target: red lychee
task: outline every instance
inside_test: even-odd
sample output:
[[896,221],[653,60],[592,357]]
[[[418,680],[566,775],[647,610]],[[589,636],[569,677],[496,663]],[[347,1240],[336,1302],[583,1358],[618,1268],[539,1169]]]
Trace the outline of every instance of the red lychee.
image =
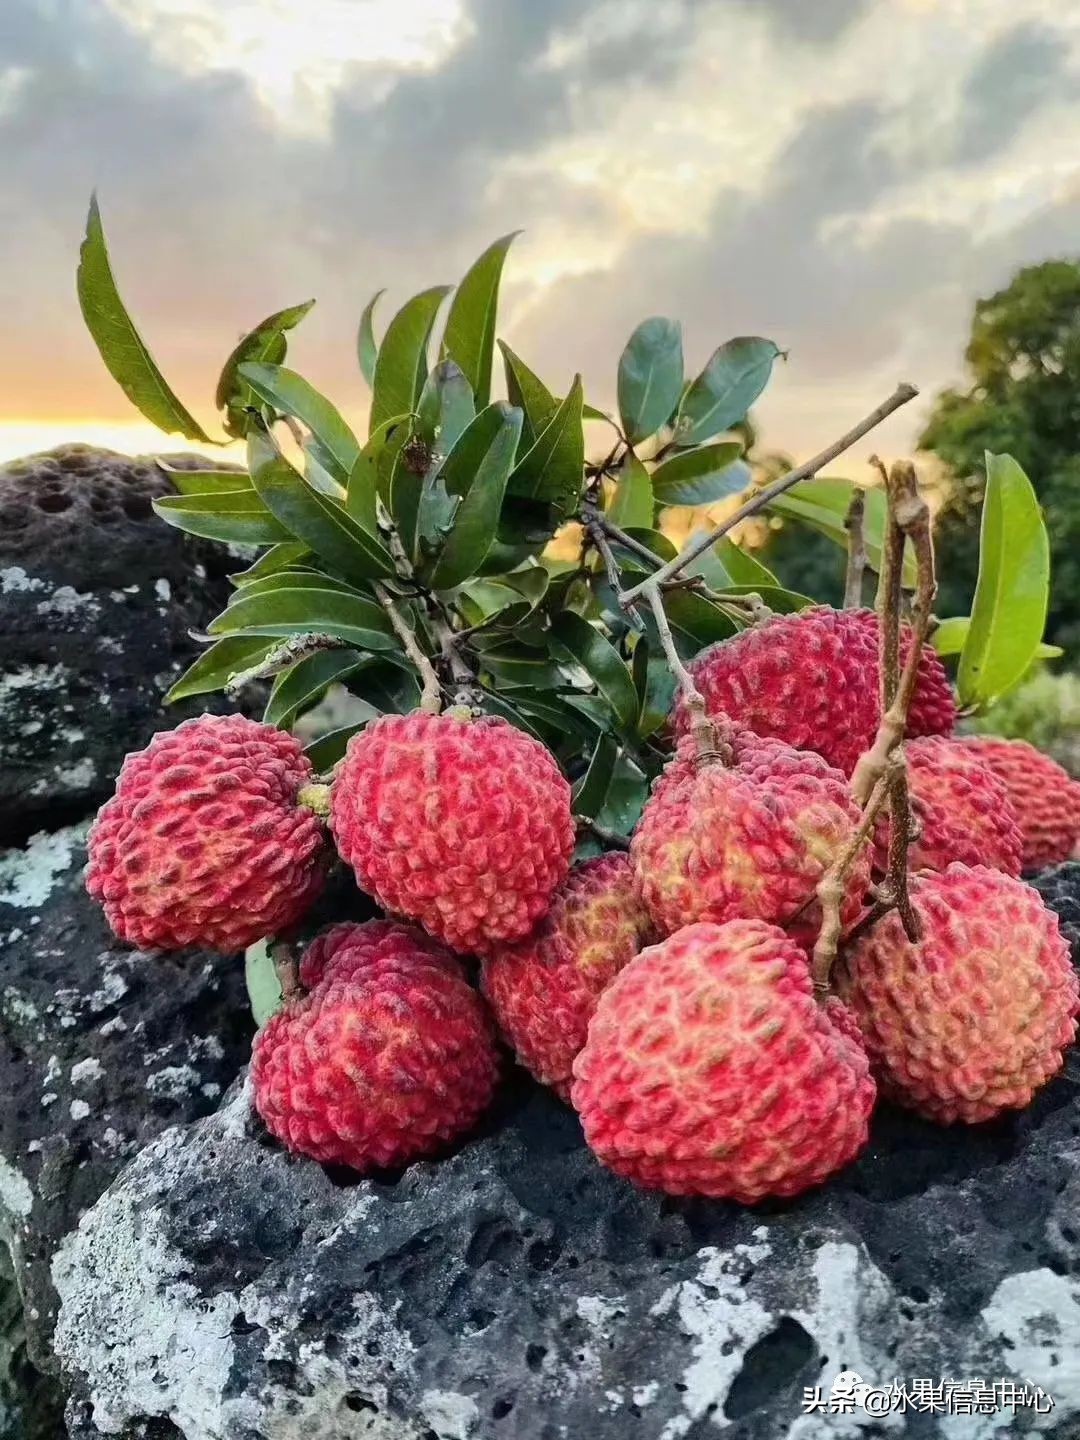
[[1028,1104],[1037,1090],[1063,1067],[1063,1051],[1075,1037],[1079,985],[1057,920],[1030,886],[997,870],[953,864],[941,874],[926,873],[911,880],[911,898],[923,932],[919,942],[909,942],[897,912],[890,913],[852,946],[839,973],[841,992],[854,1011],[884,1093],[935,1121],[977,1123]]
[[603,1163],[639,1185],[678,1194],[695,1194],[753,1203],[767,1196],[791,1196],[817,1184],[856,1156],[865,1143],[876,1090],[852,1019],[838,1000],[821,1007],[814,1000],[806,955],[782,930],[756,920],[735,920],[723,925],[693,924],[636,957],[601,995],[585,1044],[574,1065],[573,1103],[580,1113],[587,1141]]
[[411,964],[434,964],[448,969],[456,976],[464,978],[464,970],[458,958],[417,927],[389,920],[372,920],[364,922],[341,922],[323,931],[313,939],[304,952],[299,966],[299,980],[305,989],[311,990],[326,980],[349,980],[385,962],[406,961]]
[[963,740],[999,778],[1010,796],[1023,838],[1022,866],[1024,870],[1038,869],[1070,858],[1080,838],[1080,785],[1055,761],[1025,741],[989,736],[974,736]]
[[[913,814],[921,833],[908,849],[908,869],[945,870],[953,861],[973,865],[982,864],[1018,877],[1021,867],[1022,837],[1011,800],[1001,780],[965,745],[953,739],[938,736],[913,739],[905,743],[909,791]],[[874,838],[874,870],[879,876],[886,872],[890,823],[883,818]]]
[[440,1150],[473,1125],[494,1094],[498,1065],[492,1027],[481,998],[467,982],[457,961],[424,938],[409,949],[410,930],[376,921],[378,932],[365,925],[347,928],[367,933],[338,939],[329,956],[301,966],[308,974],[323,967],[323,977],[310,993],[277,1012],[258,1033],[254,1043],[251,1070],[255,1106],[270,1131],[291,1151],[363,1172],[403,1164]]
[[312,768],[294,737],[239,715],[198,717],[154,736],[147,748],[126,757],[113,796],[100,810],[89,835],[87,889],[103,906],[108,923],[119,938],[138,947],[171,950],[197,945],[224,953],[235,952],[298,921],[322,888],[329,849],[325,826],[297,800],[301,788],[313,780]]
[[[717,760],[696,759],[691,736],[681,740],[676,756],[655,785],[633,837],[630,852],[638,890],[659,933],[666,935],[696,921],[724,922],[741,918],[761,919],[784,927],[805,943],[812,943],[821,916],[814,892],[823,875],[856,830],[861,816],[843,775],[816,754],[723,727],[734,758],[730,768]],[[869,856],[864,849],[852,870],[841,918],[845,925],[855,919],[869,883]]]
[[576,866],[555,896],[548,914],[528,937],[514,944],[495,947],[483,962],[482,987],[502,1031],[521,1063],[568,1101],[572,1062],[582,1046],[600,993],[651,937],[650,921],[636,895],[629,860],[625,854],[607,854]]
[[431,934],[461,953],[482,952],[496,942],[516,940],[527,933],[548,908],[553,892],[566,875],[575,841],[569,786],[546,747],[496,716],[474,719],[416,713],[381,717],[352,739],[331,791],[331,824],[340,855],[355,871],[359,885],[386,909],[418,922]]
[[[711,717],[725,716],[760,735],[781,739],[795,748],[816,751],[846,775],[851,775],[860,754],[871,745],[879,722],[879,630],[877,616],[870,610],[836,610],[823,606],[777,617],[703,650],[689,665]],[[955,721],[955,702],[942,662],[929,647],[924,647],[906,731],[911,736],[951,733]],[[677,736],[688,728],[685,708],[680,700],[673,713]],[[903,628],[902,653],[910,647],[910,628]]]

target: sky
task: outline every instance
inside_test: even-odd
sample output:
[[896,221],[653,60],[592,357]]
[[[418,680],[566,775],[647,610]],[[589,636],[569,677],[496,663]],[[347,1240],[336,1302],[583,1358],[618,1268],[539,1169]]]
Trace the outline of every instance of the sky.
[[973,301],[1003,285],[1018,266],[1080,249],[1080,7],[1055,0],[474,0],[0,0],[0,459],[74,438],[137,452],[164,446],[105,373],[78,315],[73,278],[89,194],[96,186],[120,288],[162,370],[187,405],[210,427],[216,373],[238,336],[272,311],[314,296],[319,303],[294,337],[289,359],[362,427],[368,398],[355,361],[355,325],[365,300],[382,286],[381,323],[415,290],[456,279],[492,238],[521,228],[507,264],[500,332],[556,392],[579,370],[593,404],[613,404],[617,355],[635,323],[653,313],[682,320],[689,370],[732,334],[765,334],[789,353],[756,413],[767,446],[807,457],[836,437],[906,379],[923,393],[861,447],[898,455],[910,449],[934,392],[963,378],[963,351]]

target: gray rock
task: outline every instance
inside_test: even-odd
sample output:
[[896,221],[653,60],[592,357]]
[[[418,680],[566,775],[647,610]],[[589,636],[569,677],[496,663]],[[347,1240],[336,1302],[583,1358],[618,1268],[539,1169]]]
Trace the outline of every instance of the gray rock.
[[[264,1133],[239,1085],[214,1117],[164,1133],[135,1159],[61,1247],[53,1266],[61,1307],[55,1345],[76,1386],[68,1417],[73,1437],[181,1435],[188,1440],[340,1440],[361,1435],[387,1440],[701,1440],[721,1434],[743,1440],[907,1434],[956,1440],[1080,1433],[1080,1121],[1073,1080],[1053,1083],[1026,1114],[974,1130],[942,1130],[883,1107],[864,1157],[830,1185],[797,1201],[755,1209],[641,1194],[602,1169],[584,1146],[575,1115],[516,1074],[481,1132],[449,1158],[360,1183],[283,1153]],[[821,1385],[825,1399],[844,1370],[877,1387],[923,1379],[1010,1379],[1040,1386],[1057,1403],[1049,1414],[962,1416],[803,1413],[803,1387]]]
[[190,951],[177,956],[150,955],[119,947],[83,887],[85,825],[35,837],[25,849],[0,852],[0,1121],[0,1237],[11,1249],[16,1281],[26,1306],[25,1325],[29,1356],[38,1367],[55,1367],[50,1340],[56,1305],[49,1269],[55,1247],[140,1147],[167,1127],[212,1112],[249,1053],[251,1026],[241,962]]
[[226,567],[236,568],[224,547],[190,539],[154,516],[150,500],[173,490],[169,479],[149,458],[138,460],[81,445],[68,445],[0,468],[0,844],[18,844],[33,832],[79,819],[107,795],[125,753],[143,746],[153,732],[209,707],[200,700],[163,710],[161,696],[199,651],[188,631],[202,630],[227,600]]

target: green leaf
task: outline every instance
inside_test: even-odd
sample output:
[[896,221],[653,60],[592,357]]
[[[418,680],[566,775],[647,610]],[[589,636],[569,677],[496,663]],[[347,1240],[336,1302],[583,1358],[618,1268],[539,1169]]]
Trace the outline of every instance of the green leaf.
[[178,433],[193,441],[215,444],[182,404],[168,385],[141,338],[122,301],[113,276],[96,196],[91,199],[77,273],[77,293],[84,321],[107,369],[136,408],[158,428],[169,434]]
[[730,616],[717,604],[705,597],[686,590],[666,592],[664,596],[664,609],[673,630],[682,634],[698,649],[727,638],[737,633],[738,627]]
[[394,572],[392,558],[383,545],[360,526],[343,506],[313,490],[283,456],[276,451],[269,437],[253,429],[248,438],[249,469],[258,495],[287,532],[272,538],[295,538],[301,540],[344,575],[365,578],[391,576]]
[[616,761],[619,752],[617,743],[611,735],[605,732],[598,737],[587,772],[573,787],[573,813],[588,818],[595,818],[606,800]]
[[223,494],[213,493],[162,497],[152,502],[154,510],[166,523],[191,534],[228,543],[251,544],[271,544],[292,539],[291,534],[270,511],[254,490],[242,490]]
[[715,351],[699,376],[693,381],[683,398],[676,423],[676,439],[681,446],[695,445],[731,427],[744,418],[767,384],[776,358],[782,353],[773,341],[759,337],[738,337],[726,342]]
[[219,377],[215,395],[215,407],[226,412],[223,424],[228,434],[241,439],[247,434],[248,418],[244,409],[252,403],[252,391],[239,375],[239,366],[247,361],[279,365],[283,360],[287,350],[286,332],[294,328],[306,315],[315,303],[314,299],[283,309],[268,317],[242,338],[227,359]]
[[301,447],[304,457],[304,477],[310,486],[320,492],[342,502],[346,499],[346,486],[333,477],[337,467],[332,458],[318,440],[311,436],[306,436],[303,441]]
[[475,574],[495,539],[504,494],[514,460],[522,422],[521,410],[498,402],[484,409],[470,424],[442,466],[440,476],[449,495],[462,497],[451,529],[430,573],[430,585],[436,589],[450,589]]
[[369,386],[373,386],[378,352],[378,347],[374,337],[373,318],[375,307],[385,290],[381,289],[369,300],[362,313],[358,328],[357,343],[358,358],[361,371]]
[[407,301],[390,321],[378,352],[372,384],[373,394],[369,424],[372,432],[394,416],[415,411],[427,373],[427,347],[439,308],[451,287],[439,286],[424,291]]
[[241,587],[229,598],[228,605],[233,607],[240,599],[270,591],[276,591],[284,588],[299,589],[332,590],[351,595],[359,595],[365,599],[371,598],[363,592],[333,578],[318,570],[292,570],[284,569],[250,581]]
[[261,1027],[280,1009],[282,1002],[282,991],[274,963],[269,953],[268,940],[260,940],[245,951],[245,980],[253,1019],[257,1027]]
[[411,450],[402,447],[395,458],[391,478],[387,506],[406,554],[412,562],[417,557],[421,507],[425,488],[424,461],[418,461]]
[[207,627],[211,635],[243,633],[285,637],[307,633],[329,633],[368,650],[376,651],[393,650],[398,643],[382,608],[374,601],[341,590],[283,587],[248,596],[244,591]]
[[[940,621],[931,638],[931,642],[936,652],[943,657],[961,654],[966,642],[971,623],[970,617],[951,617]],[[1064,652],[1061,647],[1043,642],[1037,646],[1033,659],[1039,661],[1061,658]]]
[[320,700],[330,685],[359,669],[365,660],[356,650],[340,649],[317,652],[304,658],[277,677],[263,716],[264,723],[289,730],[296,718]]
[[378,535],[377,502],[381,493],[380,484],[381,466],[389,462],[391,478],[393,463],[410,434],[409,416],[404,415],[393,417],[374,429],[359,454],[349,475],[346,498],[346,510],[371,535]]
[[627,439],[633,444],[654,434],[667,420],[682,391],[684,367],[681,328],[678,322],[662,317],[650,317],[636,326],[619,359],[617,383],[618,407]]
[[481,697],[481,706],[486,713],[497,715],[542,744],[546,743],[543,731],[524,714],[517,704],[512,702],[505,696],[486,690]]
[[632,672],[639,699],[640,715],[637,732],[642,739],[647,738],[658,730],[670,714],[675,690],[675,679],[656,639],[651,640],[647,635],[642,635],[635,645],[632,662]]
[[654,500],[653,485],[646,467],[632,452],[628,452],[620,468],[619,476],[606,512],[612,523],[627,531],[635,530],[651,530],[653,522]]
[[548,424],[558,408],[559,402],[536,375],[511,349],[504,341],[499,340],[498,344],[503,356],[508,398],[511,404],[523,410],[524,417],[522,437],[524,450],[530,448],[535,440]]
[[629,836],[637,824],[649,792],[649,782],[639,766],[623,750],[618,757],[604,806],[594,818],[604,828],[624,836]]
[[573,742],[581,743],[610,724],[610,716],[603,702],[598,702],[603,713],[599,720],[590,715],[582,715],[572,703],[568,703],[568,698],[551,691],[542,693],[514,692],[514,704],[526,715],[551,728],[554,735],[562,739],[569,737]]
[[163,703],[170,704],[193,695],[208,693],[223,689],[231,675],[260,661],[274,647],[275,641],[269,638],[246,636],[230,636],[206,648],[165,695]]
[[1034,659],[1045,628],[1049,591],[1049,545],[1045,523],[1033,486],[1022,468],[1011,456],[986,454],[987,478],[982,514],[979,571],[969,628],[960,659],[957,678],[960,703],[964,707],[990,704],[1022,677]]
[[537,649],[521,644],[516,644],[505,635],[493,637],[500,642],[500,648],[485,649],[482,658],[482,668],[498,680],[500,687],[521,687],[536,691],[551,690],[563,682],[564,676],[546,649]]
[[[379,717],[382,712],[372,706],[367,706],[371,714],[360,720],[328,732],[305,747],[305,754],[317,774],[325,774],[344,756],[350,739],[356,734],[364,730],[371,721]],[[363,706],[366,702],[354,700],[353,706]]]
[[584,441],[582,425],[582,407],[583,395],[580,376],[575,376],[570,392],[509,476],[508,493],[518,497],[548,502],[562,515],[575,508],[582,487],[584,460]]
[[548,586],[548,572],[538,565],[530,569],[496,579],[478,579],[467,582],[460,590],[456,602],[470,626],[485,625],[498,617],[502,627],[514,626],[531,613],[543,598]]
[[460,282],[449,310],[443,341],[444,352],[457,362],[470,383],[477,407],[483,408],[489,404],[499,285],[507,250],[519,231],[497,239],[478,259]]
[[678,453],[661,463],[652,473],[652,483],[657,502],[663,506],[684,505],[707,505],[723,497],[740,494],[752,484],[752,474],[749,466],[739,458],[743,447],[737,442],[722,442]]
[[600,632],[578,615],[569,610],[555,617],[552,623],[552,635],[588,673],[611,708],[620,727],[625,730],[633,730],[638,720],[638,698],[631,675],[618,652]]
[[744,547],[731,540],[729,536],[724,536],[707,554],[714,553],[726,573],[726,583],[717,588],[726,588],[731,584],[755,587],[782,588],[778,579],[771,570],[759,561]]
[[231,584],[238,587],[254,582],[282,570],[287,569],[310,557],[312,553],[303,542],[289,541],[274,545],[262,555],[246,570],[239,572],[234,572],[228,577]]
[[[852,481],[823,477],[801,482],[769,502],[766,509],[787,518],[799,520],[813,530],[827,537],[846,551],[848,546],[848,533],[844,525],[854,487]],[[865,490],[863,531],[869,567],[880,573],[883,538],[885,533],[887,505],[883,488]],[[912,588],[917,580],[917,569],[909,545],[905,552],[903,578],[905,586]]]
[[471,385],[455,361],[448,359],[439,362],[432,370],[425,383],[418,405],[418,431],[431,447],[444,459],[477,413]]
[[299,419],[320,443],[321,451],[332,466],[333,478],[346,485],[360,451],[359,443],[337,409],[299,374],[283,366],[247,362],[239,365],[239,372],[259,397],[282,413]]
[[165,471],[177,492],[187,495],[204,494],[221,494],[252,491],[250,477],[243,471],[203,470],[187,470],[170,468],[159,461],[159,467]]

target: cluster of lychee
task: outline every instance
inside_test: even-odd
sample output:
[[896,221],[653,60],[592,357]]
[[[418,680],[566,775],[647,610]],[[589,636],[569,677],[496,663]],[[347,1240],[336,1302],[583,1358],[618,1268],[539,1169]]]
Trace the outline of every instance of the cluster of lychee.
[[335,851],[388,918],[335,926],[312,941],[300,960],[299,985],[256,1036],[252,1066],[254,1102],[268,1129],[292,1151],[366,1172],[438,1153],[474,1125],[497,1088],[499,1035],[526,1068],[578,1111],[589,1146],[610,1168],[645,1187],[746,1201],[795,1194],[823,1180],[860,1152],[878,1091],[940,1123],[982,1121],[1023,1105],[1061,1068],[1080,1006],[1078,984],[1058,922],[1020,873],[1071,856],[1080,834],[1080,785],[1025,743],[951,737],[957,713],[945,671],[931,652],[922,655],[906,744],[911,803],[920,832],[910,851],[911,897],[921,936],[911,941],[896,910],[866,925],[867,895],[887,864],[887,821],[849,872],[840,921],[848,934],[827,999],[814,994],[809,959],[821,918],[816,889],[861,823],[848,780],[878,728],[878,631],[872,612],[816,609],[774,619],[701,654],[691,666],[717,741],[705,751],[681,704],[673,714],[674,754],[649,797],[629,847],[570,866],[576,840],[569,785],[545,747],[502,720],[463,712],[380,717],[353,739],[329,786],[320,785],[293,737],[239,716],[192,719],[129,758],[90,835],[88,884],[119,938],[145,948],[235,950],[297,926],[320,891]]

